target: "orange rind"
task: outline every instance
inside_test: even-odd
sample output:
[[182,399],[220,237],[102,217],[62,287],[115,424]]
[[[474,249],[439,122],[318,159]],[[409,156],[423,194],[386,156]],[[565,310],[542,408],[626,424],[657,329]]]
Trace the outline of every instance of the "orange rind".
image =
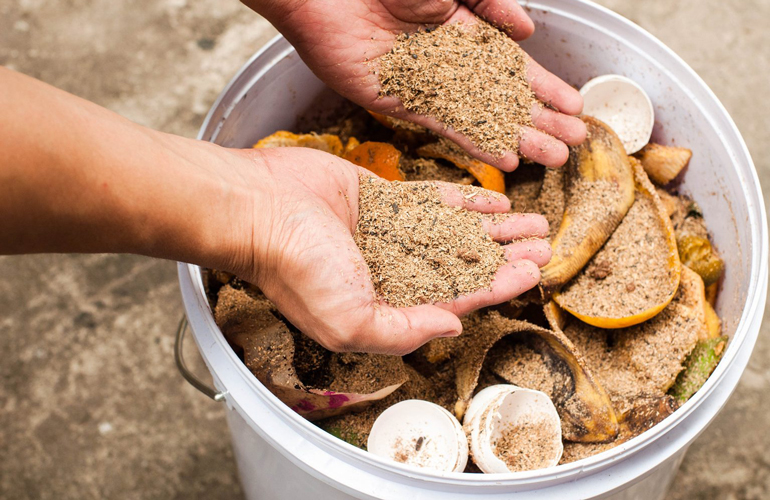
[[330,134],[296,134],[286,131],[278,131],[262,139],[255,144],[253,148],[303,147],[324,151],[337,156],[341,156],[344,150],[342,142],[338,136]]
[[468,172],[480,183],[483,188],[500,193],[505,194],[505,181],[504,174],[498,169],[490,165],[473,158],[453,143],[445,139],[442,139],[437,142],[425,145],[417,149],[417,153],[423,157],[443,159]]
[[372,172],[382,178],[389,181],[405,181],[403,175],[399,169],[399,164],[401,156],[401,152],[390,144],[378,142],[364,142],[344,154],[343,158],[351,162]]

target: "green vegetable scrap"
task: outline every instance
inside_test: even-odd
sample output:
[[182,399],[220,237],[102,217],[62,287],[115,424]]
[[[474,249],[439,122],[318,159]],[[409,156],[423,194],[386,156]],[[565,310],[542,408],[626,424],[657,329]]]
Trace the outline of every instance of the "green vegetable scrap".
[[681,402],[685,402],[702,387],[721,359],[728,341],[727,335],[703,340],[698,342],[693,350],[685,360],[684,369],[678,376],[674,384],[669,391],[669,394]]

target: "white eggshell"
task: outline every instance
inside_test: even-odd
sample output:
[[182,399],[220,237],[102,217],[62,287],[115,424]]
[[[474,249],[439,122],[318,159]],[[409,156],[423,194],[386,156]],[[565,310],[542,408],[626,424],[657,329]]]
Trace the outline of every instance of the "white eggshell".
[[503,429],[510,425],[517,425],[539,421],[547,421],[547,427],[552,429],[552,456],[547,457],[546,467],[558,464],[563,451],[560,420],[552,401],[544,393],[511,385],[501,385],[490,387],[479,392],[470,405],[464,421],[464,426],[470,440],[470,449],[475,462],[484,473],[511,473],[506,463],[495,454],[495,443],[501,438]]
[[462,472],[467,464],[468,454],[468,442],[462,427],[457,419],[445,409],[428,401],[416,400],[406,400],[389,407],[376,419],[369,436],[367,446],[369,452],[399,462],[418,467],[450,472]]
[[519,387],[508,384],[496,385],[490,386],[480,391],[472,398],[463,418],[463,422],[466,423],[470,422],[479,412],[485,410],[492,400],[498,398],[500,395],[509,393]]
[[595,117],[609,125],[619,137],[625,148],[627,154],[632,154],[638,151],[649,142],[654,124],[654,110],[651,100],[642,87],[629,78],[619,75],[610,74],[597,77],[586,83],[580,90],[584,100],[583,114]]

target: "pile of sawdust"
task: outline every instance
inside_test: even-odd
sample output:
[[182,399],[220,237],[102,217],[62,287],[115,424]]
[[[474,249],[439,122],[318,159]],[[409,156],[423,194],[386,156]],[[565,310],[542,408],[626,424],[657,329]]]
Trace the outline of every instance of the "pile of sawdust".
[[390,52],[378,59],[382,95],[398,97],[407,110],[436,118],[440,122],[465,136],[481,150],[500,157],[509,152],[517,153],[521,126],[532,126],[531,112],[536,100],[526,75],[527,57],[520,47],[505,34],[480,19],[477,24],[469,25],[453,24],[440,26],[434,29],[400,34]]
[[460,296],[490,287],[495,274],[506,262],[502,246],[492,240],[482,227],[482,217],[480,213],[446,205],[442,201],[438,188],[431,182],[391,183],[369,176],[362,176],[360,180],[359,219],[354,238],[368,266],[377,295],[394,307],[406,307],[427,303],[448,302]]

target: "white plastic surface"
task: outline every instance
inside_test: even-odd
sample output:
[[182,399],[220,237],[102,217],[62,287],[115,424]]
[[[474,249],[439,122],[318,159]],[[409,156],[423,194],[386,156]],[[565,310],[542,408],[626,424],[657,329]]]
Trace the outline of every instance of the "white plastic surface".
[[[508,429],[530,424],[535,425],[541,424],[550,431],[548,449],[543,451],[549,453],[548,462],[542,467],[549,467],[557,465],[561,457],[563,449],[561,434],[561,421],[554,405],[550,398],[542,392],[523,388],[514,385],[502,384],[488,387],[481,391],[471,402],[464,423],[464,427],[469,437],[473,460],[484,473],[506,473],[510,472],[507,464],[497,456],[496,449],[498,441]],[[520,443],[522,449],[526,447],[526,443]]]
[[367,450],[376,455],[417,467],[449,472],[461,472],[465,469],[468,459],[468,442],[462,427],[455,417],[445,409],[431,402],[420,400],[406,400],[387,408],[376,420],[371,430],[367,444]]
[[[688,146],[694,153],[680,189],[697,199],[727,265],[717,309],[731,338],[720,365],[701,390],[670,417],[642,435],[618,447],[585,460],[540,471],[496,475],[441,473],[407,467],[356,449],[326,433],[292,412],[257,381],[233,352],[214,323],[204,292],[199,267],[179,264],[180,285],[187,314],[195,340],[219,390],[227,390],[228,417],[241,478],[249,500],[291,499],[308,497],[318,500],[357,498],[444,500],[486,499],[599,498],[656,500],[663,497],[689,444],[705,429],[729,398],[745,368],[759,332],[767,289],[767,222],[757,176],[743,140],[725,110],[702,81],[677,56],[646,32],[607,10],[584,0],[540,0],[527,3],[537,28],[536,34],[521,45],[539,62],[577,87],[599,74],[617,73],[630,77],[644,88],[655,106],[656,122],[652,137],[656,142]],[[299,117],[312,109],[331,109],[341,101],[307,70],[287,43],[279,38],[252,59],[222,94],[203,125],[199,138],[234,147],[247,147],[277,129],[296,127]]]
[[642,87],[629,78],[619,75],[612,74],[599,76],[588,81],[580,90],[584,100],[583,114],[595,117],[607,124],[616,132],[629,155],[637,152],[649,142],[654,124],[654,110],[651,100]]

